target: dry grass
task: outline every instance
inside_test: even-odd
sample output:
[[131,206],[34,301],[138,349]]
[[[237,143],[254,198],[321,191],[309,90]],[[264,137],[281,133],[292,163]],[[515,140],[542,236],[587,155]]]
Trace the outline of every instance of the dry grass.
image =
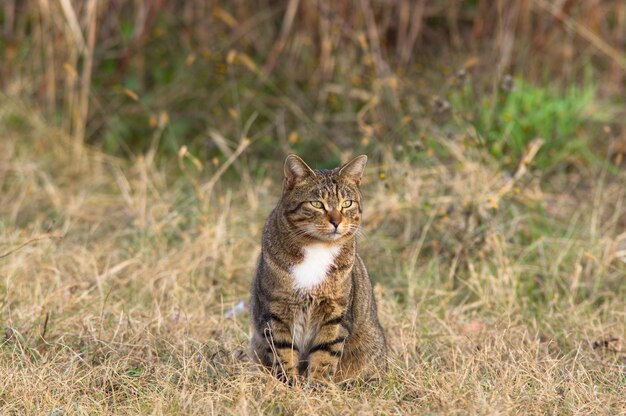
[[[600,93],[618,94],[623,88],[624,55],[618,48],[626,27],[626,6],[609,0],[565,1],[425,1],[281,2],[161,1],[7,0],[3,3],[0,82],[6,95],[0,101],[0,414],[423,414],[626,414],[626,173],[593,169],[573,152],[556,166],[531,164],[542,142],[529,135],[524,158],[513,152],[497,159],[483,146],[465,113],[494,116],[495,106],[470,94],[468,107],[445,101],[485,82],[457,81],[484,72],[496,99],[503,74],[513,73],[525,79],[570,84],[591,68],[598,71]],[[372,157],[365,183],[366,215],[360,250],[375,281],[381,316],[390,347],[388,375],[376,385],[329,386],[323,391],[285,385],[241,359],[250,333],[245,307],[259,246],[262,223],[280,192],[281,154],[295,147],[315,166],[365,147]],[[584,142],[619,165],[624,156],[620,97],[615,98],[615,115],[596,108],[591,119],[609,123],[602,134],[583,126],[589,115],[572,113],[571,135],[541,137],[546,144]],[[112,139],[123,159],[99,152]],[[493,134],[506,141],[508,125]],[[476,56],[455,56],[468,49]]]
[[514,187],[470,151],[459,151],[452,140],[442,139],[456,160],[452,164],[411,165],[389,159],[384,181],[375,165],[370,166],[366,183],[366,236],[360,249],[376,281],[382,321],[388,337],[390,370],[385,379],[376,385],[330,386],[322,392],[287,386],[239,359],[247,343],[249,328],[247,311],[230,317],[229,310],[247,295],[259,246],[262,222],[279,193],[280,160],[265,174],[252,174],[242,159],[232,163],[244,179],[213,182],[210,197],[192,175],[180,176],[155,165],[152,151],[125,162],[85,148],[85,164],[74,163],[71,140],[29,112],[3,100],[0,109],[0,247],[0,271],[0,320],[4,334],[0,342],[0,413],[9,414],[413,414],[429,412],[451,414],[624,414],[626,410],[626,330],[624,177],[600,176],[577,188],[565,182],[552,187],[568,187],[568,192],[548,193],[528,173],[520,174]]

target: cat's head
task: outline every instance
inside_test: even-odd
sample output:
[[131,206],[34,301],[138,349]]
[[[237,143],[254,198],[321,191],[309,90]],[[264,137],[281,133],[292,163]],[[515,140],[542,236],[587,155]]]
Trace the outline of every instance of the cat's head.
[[328,242],[337,241],[343,237],[352,236],[357,232],[360,225],[362,210],[361,193],[359,187],[364,169],[367,162],[367,156],[363,155],[357,157],[340,167],[330,170],[313,170],[299,157],[292,154],[286,158],[284,169],[284,183],[282,200],[283,214],[294,233],[298,236],[306,237]]

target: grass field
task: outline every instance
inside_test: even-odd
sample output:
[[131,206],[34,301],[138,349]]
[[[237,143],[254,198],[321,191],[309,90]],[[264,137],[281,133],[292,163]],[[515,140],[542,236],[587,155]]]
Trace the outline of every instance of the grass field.
[[455,152],[455,142],[442,142],[455,156],[454,164],[412,164],[398,159],[382,176],[379,165],[370,164],[364,186],[366,210],[361,252],[375,280],[381,318],[389,341],[389,373],[377,385],[331,386],[322,391],[287,386],[241,360],[249,336],[248,312],[234,307],[247,296],[259,246],[262,221],[279,196],[281,160],[253,175],[244,162],[235,161],[231,168],[249,174],[209,189],[210,179],[195,187],[188,178],[157,168],[151,151],[132,160],[122,160],[87,148],[81,162],[73,159],[70,140],[27,110],[5,101],[0,108],[0,217],[1,221],[0,306],[4,334],[0,349],[0,404],[3,414],[408,414],[423,413],[468,414],[617,414],[625,412],[626,372],[626,331],[624,175],[600,175],[577,184],[557,182],[563,192],[547,192],[525,176],[514,184],[469,152]]
[[[6,1],[0,11],[0,232],[0,415],[253,414],[489,414],[626,415],[626,108],[624,97],[626,6],[606,0],[564,1],[455,1],[361,0],[349,2],[204,1]],[[370,156],[363,187],[365,212],[359,250],[372,277],[389,348],[389,372],[379,381],[314,389],[304,385],[289,387],[245,360],[249,332],[248,293],[259,251],[263,221],[280,197],[284,156],[296,151],[313,167],[328,169],[363,152]]]

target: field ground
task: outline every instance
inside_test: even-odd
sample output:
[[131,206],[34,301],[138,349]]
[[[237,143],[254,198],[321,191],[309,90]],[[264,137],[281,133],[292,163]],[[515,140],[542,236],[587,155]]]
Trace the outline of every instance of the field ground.
[[359,249],[375,281],[381,317],[389,342],[389,371],[383,381],[371,385],[331,386],[322,391],[287,386],[241,360],[249,335],[248,315],[244,305],[259,249],[262,222],[279,195],[282,160],[270,161],[264,169],[252,168],[244,152],[227,170],[238,174],[216,178],[225,160],[204,166],[204,176],[195,175],[192,165],[181,162],[184,175],[156,162],[154,149],[124,160],[85,146],[79,159],[71,141],[29,109],[4,99],[0,104],[0,262],[0,414],[423,414],[626,414],[626,198],[626,174],[603,169],[551,175],[545,182],[519,164],[519,175],[509,175],[449,135],[439,137],[449,160],[404,158],[391,151],[369,165],[365,182],[365,235]]

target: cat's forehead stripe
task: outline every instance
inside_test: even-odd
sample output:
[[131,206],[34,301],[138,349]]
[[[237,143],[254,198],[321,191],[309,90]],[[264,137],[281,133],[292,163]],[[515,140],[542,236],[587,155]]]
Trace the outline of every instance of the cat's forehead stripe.
[[358,190],[346,183],[336,176],[337,170],[320,169],[314,171],[316,172],[315,181],[316,182],[310,191],[309,198],[312,198],[322,200],[330,205],[335,205],[339,204],[346,199],[360,199],[360,194]]

